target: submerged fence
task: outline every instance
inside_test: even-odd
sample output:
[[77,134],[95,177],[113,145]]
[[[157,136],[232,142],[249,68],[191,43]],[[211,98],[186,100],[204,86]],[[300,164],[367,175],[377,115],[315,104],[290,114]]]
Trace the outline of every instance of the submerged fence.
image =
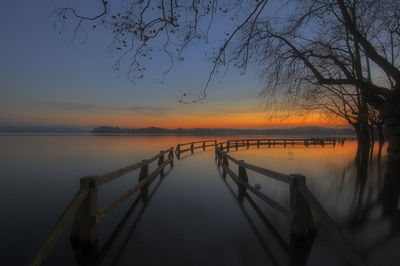
[[[88,176],[80,179],[80,188],[60,217],[55,226],[31,261],[30,265],[41,265],[46,258],[69,223],[75,215],[70,238],[79,244],[92,245],[98,240],[98,225],[105,217],[139,190],[144,200],[148,197],[148,187],[157,176],[164,177],[164,169],[168,164],[173,168],[174,151],[178,159],[184,153],[190,151],[192,155],[196,149],[206,150],[207,147],[215,147],[215,157],[219,166],[221,166],[223,178],[229,175],[239,187],[239,200],[243,201],[248,191],[252,193],[290,220],[290,234],[293,239],[303,239],[311,237],[316,233],[316,228],[313,213],[318,217],[322,224],[343,250],[353,265],[364,265],[364,264],[340,231],[335,223],[328,214],[306,185],[306,177],[298,174],[292,175],[286,175],[239,160],[228,154],[230,148],[234,148],[265,145],[269,146],[280,145],[303,145],[307,147],[311,145],[330,145],[343,144],[345,139],[327,138],[323,139],[229,139],[225,142],[217,142],[217,140],[206,140],[180,144],[163,151],[153,157],[101,176]],[[247,173],[248,170],[276,180],[290,186],[290,207],[285,206],[264,194],[256,187],[250,185]],[[129,189],[108,205],[100,209],[98,207],[98,188],[105,184],[140,168],[138,183]],[[149,165],[157,160],[157,168],[149,174]],[[237,166],[237,171],[232,170],[232,165]]]
[[[136,192],[140,190],[146,198],[149,184],[159,175],[164,177],[164,169],[168,164],[173,167],[174,148],[172,146],[170,149],[162,151],[158,154],[149,159],[144,160],[121,169],[99,176],[95,176],[85,177],[80,179],[80,188],[60,217],[55,226],[32,259],[29,265],[41,265],[51,251],[58,239],[64,231],[70,220],[75,216],[71,235],[71,239],[83,245],[91,245],[97,242],[98,234],[98,225],[101,220],[125,201]],[[138,182],[135,186],[129,189],[110,204],[98,210],[98,188],[107,183],[139,168],[140,172]],[[149,164],[157,160],[158,164],[156,169],[149,174]],[[165,159],[165,154],[168,157]]]
[[[308,237],[312,237],[316,232],[316,228],[313,216],[311,210],[317,215],[323,225],[330,234],[333,239],[337,242],[353,265],[365,265],[338,228],[335,223],[323,207],[306,186],[306,177],[298,174],[291,175],[287,175],[244,162],[243,160],[239,160],[227,154],[233,141],[226,142],[219,143],[215,150],[215,155],[218,165],[222,167],[224,178],[227,174],[239,185],[239,199],[243,198],[247,190],[254,194],[277,211],[290,219],[290,234],[293,239],[304,239]],[[290,186],[290,207],[288,208],[264,194],[255,187],[249,184],[247,169],[267,177],[275,179]],[[234,140],[234,147],[237,147],[239,142],[247,144],[251,141],[246,139],[244,140]],[[230,168],[230,162],[238,168],[236,173]],[[257,144],[260,140],[255,140]]]
[[177,144],[175,151],[177,158],[179,159],[181,154],[189,151],[190,151],[192,155],[196,149],[203,149],[203,151],[208,147],[216,147],[217,143],[217,140],[207,140],[203,141],[191,142],[189,143]]

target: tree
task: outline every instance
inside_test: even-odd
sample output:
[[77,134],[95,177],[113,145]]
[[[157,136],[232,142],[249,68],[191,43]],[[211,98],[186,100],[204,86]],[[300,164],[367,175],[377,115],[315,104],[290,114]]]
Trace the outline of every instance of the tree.
[[[342,118],[350,125],[354,127],[357,137],[361,139],[361,123],[362,123],[360,111],[362,108],[362,101],[359,89],[358,89],[353,86],[330,86],[318,85],[311,88],[308,88],[302,96],[302,105],[305,110],[321,112],[332,118]],[[370,122],[374,121],[371,116],[370,117]],[[372,110],[368,112],[371,114]]]
[[[281,93],[292,99],[299,99],[299,95],[313,86],[324,88],[352,88],[359,91],[360,100],[360,132],[368,132],[368,105],[380,111],[389,139],[389,153],[396,162],[400,162],[400,17],[400,2],[389,0],[288,0],[283,5],[286,11],[281,11],[278,18],[269,12],[268,0],[247,1],[243,0],[232,1],[202,0],[182,1],[176,0],[151,0],[126,1],[127,5],[116,6],[113,1],[113,8],[106,0],[100,0],[102,9],[98,14],[90,17],[81,15],[74,8],[60,8],[55,13],[58,19],[56,25],[64,25],[68,18],[76,19],[74,33],[79,32],[86,22],[94,28],[102,24],[114,33],[114,50],[122,51],[121,60],[130,55],[128,72],[138,78],[143,78],[145,60],[151,60],[151,54],[159,47],[171,58],[171,68],[175,59],[181,57],[185,49],[199,40],[207,41],[210,28],[217,16],[232,18],[232,26],[230,32],[221,32],[221,44],[215,52],[209,77],[202,93],[198,98],[188,100],[182,96],[182,102],[195,102],[204,100],[209,82],[219,67],[232,63],[244,72],[250,64],[258,66],[263,73],[267,81],[264,93],[270,95]],[[120,60],[117,60],[116,68],[120,67]]]

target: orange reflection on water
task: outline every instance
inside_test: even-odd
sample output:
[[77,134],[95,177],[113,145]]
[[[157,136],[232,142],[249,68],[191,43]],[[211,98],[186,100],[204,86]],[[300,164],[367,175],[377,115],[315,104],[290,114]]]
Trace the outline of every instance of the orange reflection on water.
[[[287,145],[287,147],[279,146],[262,146],[258,149],[254,146],[248,150],[243,150],[243,148],[237,152],[233,152],[231,149],[231,154],[236,158],[245,160],[250,163],[258,165],[280,172],[287,174],[302,173],[313,173],[322,171],[323,169],[335,167],[343,167],[355,161],[358,146],[356,141],[345,141],[345,145],[326,145],[323,147],[320,145],[311,145],[308,147],[301,145]],[[374,157],[376,157],[378,153],[378,143],[373,151]],[[386,157],[386,146],[382,150],[382,157]]]

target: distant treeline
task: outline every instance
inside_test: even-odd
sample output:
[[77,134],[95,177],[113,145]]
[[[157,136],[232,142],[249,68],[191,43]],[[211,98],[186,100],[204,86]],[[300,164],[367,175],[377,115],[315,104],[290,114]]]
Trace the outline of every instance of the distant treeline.
[[338,128],[316,127],[302,127],[290,128],[268,129],[242,129],[220,128],[201,128],[185,129],[181,128],[173,129],[169,129],[156,127],[138,128],[124,128],[108,126],[100,126],[102,127],[97,127],[90,131],[90,133],[101,133],[116,134],[120,133],[127,134],[148,134],[171,135],[184,135],[207,136],[212,136],[219,135],[223,136],[236,135],[289,135],[312,136],[344,135],[354,135],[355,133],[353,129],[349,128]]

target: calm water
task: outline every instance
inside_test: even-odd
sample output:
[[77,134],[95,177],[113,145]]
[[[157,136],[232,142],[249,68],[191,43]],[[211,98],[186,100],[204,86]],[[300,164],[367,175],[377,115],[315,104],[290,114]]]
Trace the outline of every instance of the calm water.
[[[214,159],[214,152],[210,149],[205,152],[199,151],[191,156],[182,156],[162,180],[157,178],[150,188],[153,192],[147,204],[140,203],[114,240],[107,242],[131,204],[135,196],[102,221],[99,228],[98,261],[105,265],[132,265],[132,260],[138,265],[319,265],[344,265],[345,261],[338,246],[316,220],[319,231],[312,244],[307,247],[296,248],[289,238],[289,221],[253,196],[254,202],[245,201],[241,205],[237,200],[237,187],[230,178],[223,179]],[[79,188],[79,178],[90,175],[99,175],[155,155],[161,150],[183,143],[204,139],[204,137],[146,136],[39,135],[0,135],[1,219],[1,239],[2,260],[5,265],[25,265],[54,224],[62,211]],[[384,151],[380,157],[376,148],[371,156],[369,166],[359,166],[355,159],[357,146],[355,142],[347,142],[343,145],[305,148],[301,146],[246,148],[231,151],[232,156],[260,166],[287,174],[299,173],[306,176],[308,186],[334,219],[368,265],[398,265],[400,240],[398,219],[384,211],[385,203],[381,198],[385,187],[386,156]],[[45,265],[84,265],[88,264],[71,246],[68,240],[70,227],[53,249]],[[138,175],[136,171],[102,187],[99,192],[100,207],[116,198],[119,194],[136,183]],[[260,184],[263,192],[280,202],[288,204],[288,186],[249,172],[250,184]],[[255,210],[254,204],[262,211],[261,217]]]

